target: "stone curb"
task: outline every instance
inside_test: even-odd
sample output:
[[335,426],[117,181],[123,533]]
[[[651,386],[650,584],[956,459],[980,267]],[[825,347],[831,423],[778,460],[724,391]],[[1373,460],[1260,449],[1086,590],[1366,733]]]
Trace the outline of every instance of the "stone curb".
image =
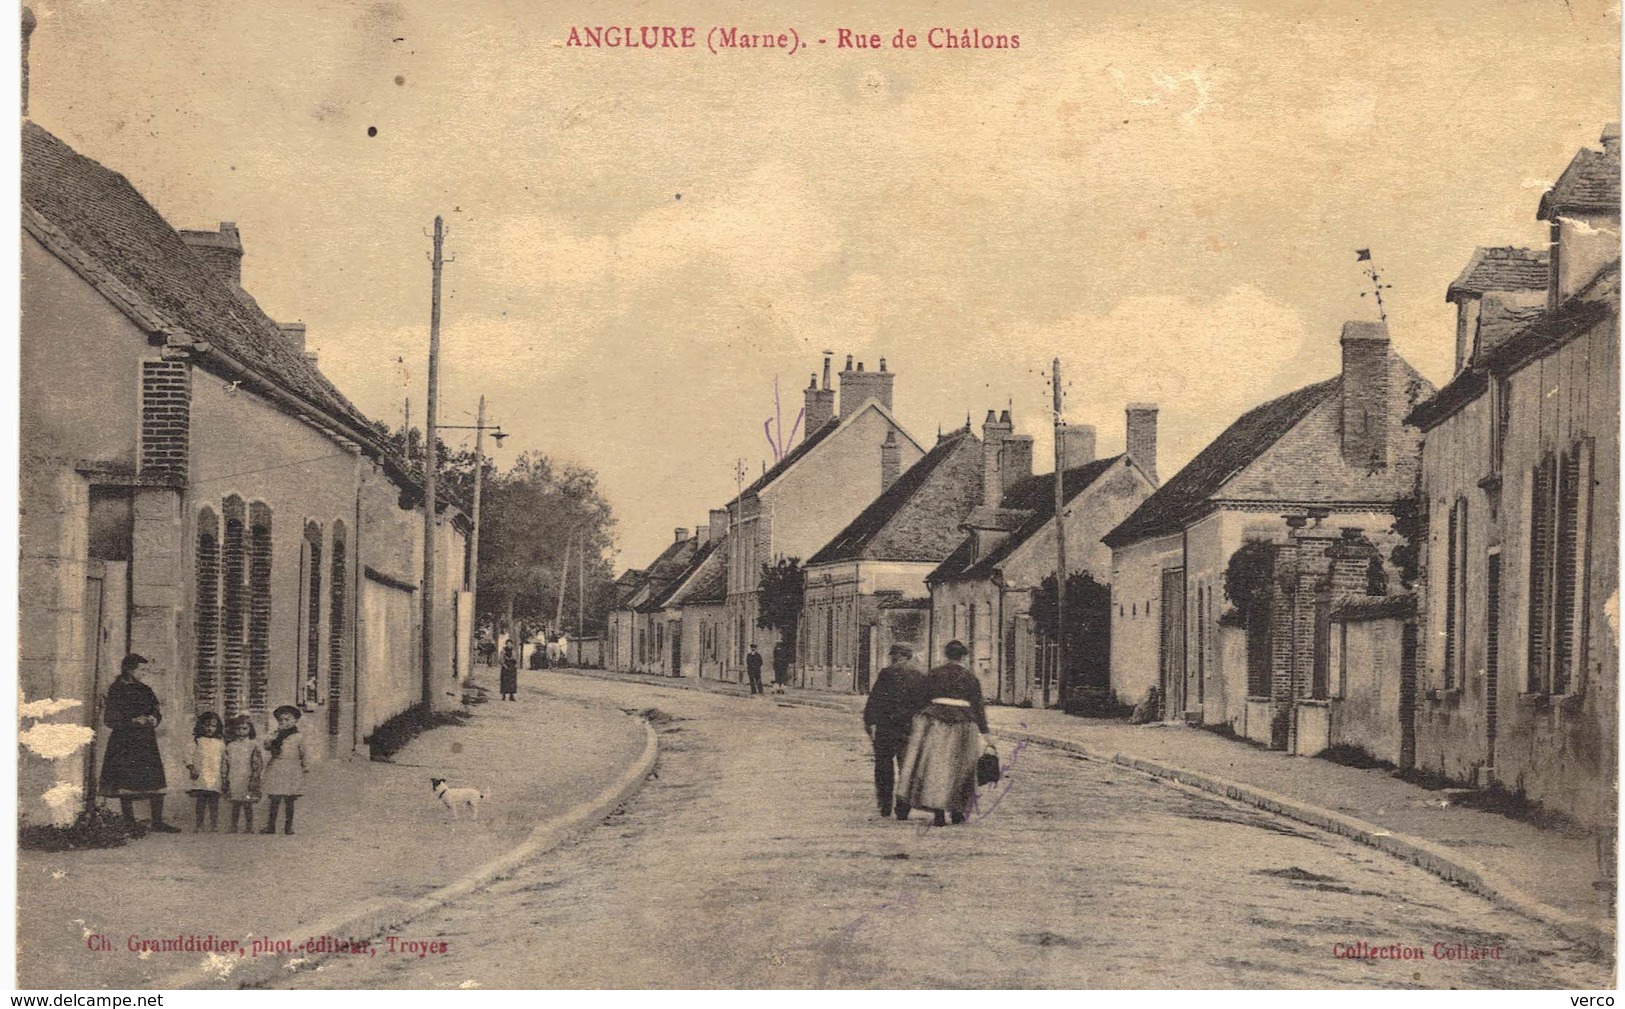
[[1544,903],[1520,891],[1483,864],[1466,859],[1432,842],[1388,831],[1378,825],[1256,787],[1128,754],[1099,752],[1076,742],[1026,731],[995,729],[995,734],[1072,752],[1093,760],[1115,764],[1230,799],[1355,840],[1417,866],[1445,880],[1461,885],[1498,905],[1545,924],[1572,941],[1611,957],[1615,947],[1615,935],[1610,923],[1588,919]]
[[[297,943],[314,936],[340,936],[353,939],[374,938],[485,886],[588,829],[639,790],[656,764],[659,750],[657,733],[646,719],[638,717],[646,735],[643,753],[620,777],[598,793],[561,814],[538,823],[524,841],[510,851],[491,860],[461,878],[414,900],[389,899],[359,904],[307,926],[284,932],[282,937]],[[160,989],[241,988],[266,983],[290,972],[290,967],[306,971],[331,954],[315,954],[292,960],[273,955],[250,959],[224,958],[170,974],[154,986]]]

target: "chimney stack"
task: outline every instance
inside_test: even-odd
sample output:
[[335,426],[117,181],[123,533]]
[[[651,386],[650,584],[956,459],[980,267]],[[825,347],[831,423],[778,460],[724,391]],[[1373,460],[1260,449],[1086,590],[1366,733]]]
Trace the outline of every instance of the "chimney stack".
[[823,388],[819,388],[816,375],[812,376],[804,394],[803,439],[809,437],[828,423],[834,415],[835,393],[829,388],[828,379],[829,360],[826,356],[825,363],[826,380]]
[[983,504],[988,507],[998,508],[1002,500],[1004,485],[1001,473],[1002,455],[1005,441],[1013,432],[1013,425],[1007,410],[1001,418],[994,410],[989,409],[982,427],[984,461],[983,466]]
[[676,527],[674,533],[676,543],[681,543],[687,540],[690,531],[685,527]]
[[23,6],[21,17],[21,114],[24,119],[29,117],[29,79],[30,45],[31,36],[38,22],[30,7]]
[[1342,349],[1342,452],[1345,462],[1352,466],[1377,469],[1386,467],[1390,400],[1390,338],[1384,322],[1351,322],[1344,324],[1340,341]]
[[207,266],[234,287],[242,289],[241,260],[244,252],[237,226],[233,222],[221,222],[217,231],[179,230],[180,237]]
[[714,542],[722,540],[728,533],[729,515],[727,508],[709,510],[709,520],[710,540]]
[[[1621,157],[1620,140],[1621,128],[1619,123],[1610,123],[1605,126],[1600,138],[1600,142],[1605,153],[1611,157]],[[25,70],[25,88],[26,86],[26,68]]]
[[300,322],[292,323],[278,323],[278,327],[292,348],[301,355],[305,354],[307,328],[305,323]]
[[1126,452],[1138,467],[1144,472],[1154,485],[1160,482],[1157,473],[1157,430],[1159,407],[1151,403],[1129,403],[1126,407]]
[[883,493],[893,485],[900,474],[900,446],[896,439],[895,429],[888,429],[885,441],[881,447],[881,492]]
[[694,536],[697,545],[704,546],[710,542],[710,529],[709,525],[695,526],[694,532]]
[[1007,436],[1004,442],[999,462],[1002,490],[1007,491],[1014,483],[1032,476],[1033,458],[1033,438],[1029,435],[1013,435]]
[[879,370],[871,372],[866,371],[862,362],[858,362],[854,370],[852,357],[848,355],[846,369],[840,374],[840,416],[845,417],[853,416],[869,401],[877,402],[889,412],[892,408],[892,390],[894,374],[887,371],[883,359]]
[[1078,424],[1061,428],[1064,456],[1064,465],[1066,469],[1071,469],[1091,463],[1096,460],[1097,444],[1096,428],[1092,425]]

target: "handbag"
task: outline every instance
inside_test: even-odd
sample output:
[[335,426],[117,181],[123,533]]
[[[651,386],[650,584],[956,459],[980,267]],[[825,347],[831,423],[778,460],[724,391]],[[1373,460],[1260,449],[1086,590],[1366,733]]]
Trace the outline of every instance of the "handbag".
[[1002,771],[999,758],[996,750],[990,745],[978,759],[976,766],[976,778],[978,786],[993,784],[998,782],[1001,778]]

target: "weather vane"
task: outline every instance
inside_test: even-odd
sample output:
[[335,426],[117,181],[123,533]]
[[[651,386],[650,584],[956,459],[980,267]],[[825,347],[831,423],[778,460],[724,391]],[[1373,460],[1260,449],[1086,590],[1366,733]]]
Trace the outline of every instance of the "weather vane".
[[1391,284],[1382,283],[1381,277],[1376,268],[1369,248],[1356,250],[1358,262],[1364,262],[1368,264],[1364,272],[1371,281],[1373,289],[1367,292],[1361,292],[1361,297],[1373,296],[1379,311],[1379,316],[1382,322],[1386,324],[1386,315],[1383,299],[1382,292],[1392,288]]

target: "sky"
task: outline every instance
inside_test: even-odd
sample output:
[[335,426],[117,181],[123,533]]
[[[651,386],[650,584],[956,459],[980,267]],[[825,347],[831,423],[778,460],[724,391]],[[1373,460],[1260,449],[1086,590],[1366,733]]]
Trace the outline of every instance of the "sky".
[[[779,399],[787,432],[825,349],[895,371],[895,415],[919,441],[1006,406],[1049,459],[1049,361],[1062,358],[1067,422],[1096,424],[1102,454],[1122,451],[1125,402],[1160,404],[1159,470],[1166,479],[1248,407],[1338,371],[1340,324],[1377,313],[1354,250],[1369,247],[1381,272],[1394,348],[1437,385],[1450,379],[1455,342],[1445,290],[1477,245],[1539,245],[1538,196],[1619,111],[1620,7],[1588,0],[1195,3],[1130,0],[1068,12],[1007,13],[999,3],[902,3],[880,16],[857,4],[640,3],[633,25],[695,26],[698,48],[656,51],[567,47],[571,27],[626,23],[625,5],[214,0],[181,3],[66,0],[35,3],[30,112],[37,123],[129,178],[175,227],[240,226],[244,285],[276,320],[305,322],[323,371],[369,415],[398,423],[406,397],[421,424],[428,343],[430,228],[437,213],[447,221],[441,423],[470,425],[480,395],[510,438],[494,455],[503,467],[527,449],[595,468],[618,519],[616,569],[646,566],[681,526],[696,526],[734,493],[737,460],[754,476],[773,454],[761,428]],[[709,52],[704,41],[713,26],[798,35],[805,49]],[[1019,49],[932,50],[932,26],[1019,36]],[[837,49],[839,28],[882,35],[881,50]],[[889,46],[899,28],[919,39],[914,50]]]

